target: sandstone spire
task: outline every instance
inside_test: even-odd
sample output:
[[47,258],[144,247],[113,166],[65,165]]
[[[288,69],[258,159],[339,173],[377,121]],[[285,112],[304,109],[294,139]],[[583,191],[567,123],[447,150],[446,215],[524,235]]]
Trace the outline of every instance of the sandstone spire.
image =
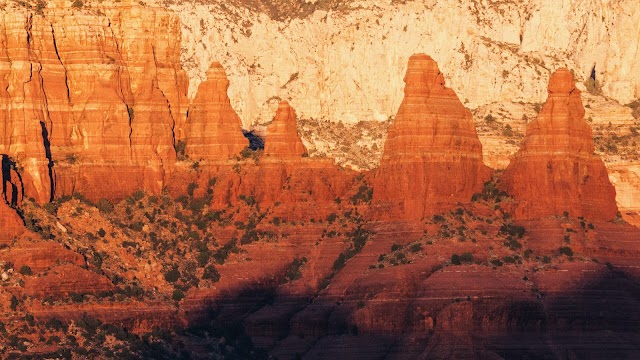
[[374,202],[382,213],[400,211],[399,215],[409,218],[418,219],[424,216],[447,210],[458,202],[469,201],[473,193],[479,191],[484,183],[489,177],[491,171],[482,163],[482,146],[477,135],[471,112],[463,106],[452,89],[445,87],[444,77],[434,60],[423,53],[410,57],[405,80],[405,96],[396,116],[394,124],[390,127],[381,162],[374,183]]
[[562,215],[565,211],[574,216],[584,216],[590,219],[610,220],[616,216],[615,190],[610,182],[603,161],[595,154],[591,128],[583,117],[585,113],[579,90],[575,86],[573,76],[569,70],[560,68],[551,76],[548,88],[548,98],[536,120],[529,123],[523,146],[508,166],[500,180],[501,186],[518,200],[514,215],[518,218],[533,218],[554,215]]
[[301,140],[297,131],[295,110],[291,107],[287,101],[282,101],[279,105],[274,119],[267,129],[267,137],[264,151],[265,155],[272,157],[289,158],[293,158],[300,157],[307,154],[307,150]]
[[186,155],[195,160],[223,160],[239,153],[248,146],[248,142],[242,133],[240,119],[232,107],[227,92],[229,83],[222,65],[218,63],[213,63],[207,73],[207,80],[200,84],[195,98],[189,109],[187,120]]

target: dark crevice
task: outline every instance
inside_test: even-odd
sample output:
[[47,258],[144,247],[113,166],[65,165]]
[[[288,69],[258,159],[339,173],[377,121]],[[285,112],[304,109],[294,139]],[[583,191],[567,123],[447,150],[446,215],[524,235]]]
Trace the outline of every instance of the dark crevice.
[[253,130],[252,131],[242,130],[244,137],[248,139],[249,141],[249,148],[254,151],[261,150],[265,149],[264,148],[265,140]]
[[55,186],[54,182],[53,169],[54,163],[52,159],[51,151],[50,146],[51,148],[48,131],[44,122],[40,121],[40,124],[42,131],[43,144],[45,149],[45,155],[48,160],[48,165],[47,163],[50,185],[50,192],[49,201],[53,201],[55,192]]
[[[16,164],[8,155],[2,154],[0,163],[1,165],[0,180],[2,183],[2,198],[0,201],[4,200],[10,207],[14,209],[23,222],[25,224],[24,212],[19,208],[18,204],[20,200],[20,194],[24,194],[24,188],[21,174],[18,172]],[[11,174],[12,170],[18,178],[18,184],[14,183],[11,178]],[[22,188],[18,189],[18,185]],[[10,189],[7,188],[9,184]]]
[[57,57],[64,70],[65,84],[66,88],[67,100],[69,103],[70,99],[70,91],[69,86],[68,75],[66,67],[63,63],[59,53],[56,39],[55,32],[52,24],[51,27],[52,37],[54,49]]

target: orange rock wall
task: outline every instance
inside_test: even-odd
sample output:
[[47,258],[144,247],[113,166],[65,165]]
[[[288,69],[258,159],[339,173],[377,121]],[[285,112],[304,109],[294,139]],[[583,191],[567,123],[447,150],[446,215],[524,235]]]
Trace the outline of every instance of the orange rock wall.
[[23,169],[25,194],[41,202],[49,201],[53,197],[80,191],[90,198],[118,199],[137,189],[160,192],[175,159],[174,133],[182,130],[187,106],[187,77],[180,67],[180,27],[178,18],[169,12],[132,5],[121,5],[116,8],[103,8],[104,15],[62,8],[46,10],[43,16],[23,11],[2,12],[0,26],[0,117],[4,126],[0,128],[0,152],[13,157]]

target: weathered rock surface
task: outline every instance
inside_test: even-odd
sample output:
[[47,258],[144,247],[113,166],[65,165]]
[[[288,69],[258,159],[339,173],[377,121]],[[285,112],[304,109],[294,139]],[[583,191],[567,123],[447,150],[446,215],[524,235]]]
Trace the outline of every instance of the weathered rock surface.
[[385,120],[394,115],[403,98],[401,77],[411,54],[426,51],[436,60],[465,105],[474,108],[492,102],[543,102],[550,70],[563,66],[576,70],[579,83],[588,78],[594,66],[605,95],[625,104],[640,96],[640,65],[637,40],[640,36],[640,11],[635,0],[612,1],[606,0],[557,2],[553,0],[497,2],[461,1],[455,3],[432,1],[309,1],[285,0],[274,4],[257,1],[203,2],[183,1],[168,5],[181,17],[184,49],[182,60],[191,80],[190,95],[195,96],[198,84],[206,78],[206,72],[211,61],[220,61],[228,71],[231,82],[230,97],[245,126],[270,121],[278,102],[274,97],[290,99],[302,119],[321,119],[353,123],[365,120]]
[[445,87],[444,77],[434,60],[425,54],[418,54],[410,58],[406,77],[405,97],[398,111],[394,124],[390,126],[380,166],[377,170],[374,185],[374,203],[378,206],[381,213],[399,211],[400,216],[415,219],[446,210],[457,203],[470,201],[472,194],[480,190],[483,184],[489,178],[490,170],[482,163],[482,149],[470,111],[463,106],[452,89]]
[[198,92],[189,109],[187,121],[186,143],[185,154],[190,158],[197,161],[202,160],[212,161],[219,160],[226,160],[231,157],[237,155],[248,146],[248,140],[242,135],[240,119],[232,107],[227,92],[229,81],[222,66],[214,62],[207,73],[207,80],[199,85]]
[[308,152],[301,140],[297,130],[296,118],[297,118],[295,111],[285,100],[279,104],[274,120],[267,128],[267,140],[265,144],[264,153],[265,156],[283,159],[290,158],[297,158],[308,155]]
[[62,7],[47,9],[42,15],[20,10],[2,12],[2,36],[0,40],[0,71],[3,84],[1,114],[3,125],[0,135],[0,151],[14,158],[23,171],[25,194],[41,202],[49,201],[53,197],[80,191],[90,198],[118,199],[138,189],[158,193],[162,188],[175,156],[173,131],[180,128],[186,109],[187,79],[180,66],[180,31],[178,19],[174,14],[160,9],[146,9],[137,4],[126,3],[113,7],[103,6],[101,15]]
[[612,220],[616,215],[615,189],[610,182],[603,161],[595,154],[591,128],[584,118],[584,111],[579,90],[575,87],[573,75],[566,69],[559,69],[552,76],[549,82],[549,96],[536,120],[528,124],[526,137],[522,147],[504,172],[500,181],[504,189],[516,198],[515,216],[519,218],[536,218],[553,215],[561,215],[566,211],[572,216],[582,216],[594,220]]
[[40,297],[50,296],[54,298],[64,298],[69,296],[73,293],[78,294],[94,294],[104,291],[112,291],[116,288],[109,279],[100,275],[71,264],[59,266],[53,269],[47,274],[41,277],[28,278],[25,282],[24,289],[24,295]]
[[0,253],[0,258],[5,261],[13,263],[15,268],[19,269],[23,266],[27,266],[34,272],[41,272],[57,266],[64,263],[69,263],[78,266],[85,266],[85,261],[82,255],[67,249],[59,243],[50,241],[44,242],[20,242],[16,244],[8,251]]

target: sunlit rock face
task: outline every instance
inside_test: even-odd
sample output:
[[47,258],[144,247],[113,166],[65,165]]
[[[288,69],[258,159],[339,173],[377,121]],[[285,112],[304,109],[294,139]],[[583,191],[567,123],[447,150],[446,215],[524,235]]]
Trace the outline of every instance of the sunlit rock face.
[[444,77],[434,60],[426,55],[420,54],[410,57],[407,73],[405,77],[405,97],[399,109],[393,125],[390,126],[380,166],[377,170],[374,185],[374,204],[378,205],[380,214],[388,213],[415,219],[446,210],[459,202],[469,202],[473,193],[481,189],[484,182],[489,178],[490,170],[482,163],[482,146],[478,138],[470,111],[463,106],[452,89],[445,87]]
[[562,215],[566,212],[573,216],[583,216],[589,219],[600,220],[612,220],[616,215],[617,210],[614,188],[609,180],[603,161],[595,154],[591,128],[584,118],[584,111],[579,90],[575,87],[574,78],[569,70],[560,68],[551,77],[548,88],[549,95],[537,118],[528,125],[524,143],[500,179],[502,187],[516,198],[515,216],[519,218],[537,218],[552,215]]
[[14,158],[22,169],[26,195],[42,203],[63,195],[80,192],[91,198],[118,199],[138,189],[159,194],[175,159],[174,132],[180,134],[186,112],[188,79],[180,64],[180,24],[176,15],[161,9],[148,9],[130,3],[112,7],[105,5],[98,14],[61,7],[49,9],[45,16],[18,10],[2,13],[0,44],[0,103],[0,117],[5,125],[0,130],[0,151]]
[[189,109],[186,129],[186,155],[194,160],[225,160],[232,156],[237,155],[244,149],[250,145],[242,133],[240,119],[232,107],[227,94],[229,83],[221,64],[213,62],[207,74],[207,80],[199,85],[198,92]]

